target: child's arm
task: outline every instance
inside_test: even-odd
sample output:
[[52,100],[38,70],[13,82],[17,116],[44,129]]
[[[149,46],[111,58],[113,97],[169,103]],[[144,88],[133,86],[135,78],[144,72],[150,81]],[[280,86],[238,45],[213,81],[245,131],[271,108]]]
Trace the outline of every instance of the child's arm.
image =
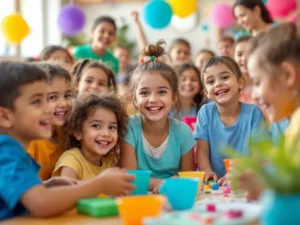
[[80,185],[51,188],[47,189],[42,185],[35,186],[29,189],[21,198],[21,202],[30,213],[31,215],[39,217],[46,217],[55,215],[61,213],[70,209],[75,206],[76,202],[80,199],[95,196],[102,193],[115,196],[122,195],[127,195],[134,189],[134,185],[130,184],[130,181],[134,179],[134,176],[130,175],[119,169],[115,168],[110,168],[103,172],[95,178],[81,183]]
[[139,52],[141,52],[148,43],[147,39],[142,26],[139,19],[139,13],[137,11],[133,11],[131,14],[133,20],[137,30],[138,44],[139,48]]
[[69,167],[65,166],[61,168],[61,172],[60,176],[63,177],[65,177],[72,178],[77,180],[78,178],[78,176],[75,170]]
[[207,181],[212,178],[213,180],[217,181],[217,176],[212,170],[209,159],[209,144],[208,142],[204,140],[198,139],[197,142],[197,158],[198,166],[200,170],[205,172],[205,181]]
[[194,154],[193,147],[190,151],[181,157],[181,171],[193,171],[194,169]]

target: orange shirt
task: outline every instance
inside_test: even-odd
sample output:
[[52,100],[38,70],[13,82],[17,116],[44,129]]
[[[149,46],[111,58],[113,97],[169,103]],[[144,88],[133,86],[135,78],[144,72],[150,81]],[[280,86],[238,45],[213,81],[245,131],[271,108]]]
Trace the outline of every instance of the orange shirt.
[[45,180],[50,179],[56,163],[60,157],[62,155],[63,151],[58,149],[56,144],[54,144],[48,140],[36,140],[31,142],[27,150],[28,154],[30,154],[32,158],[33,158],[40,164],[41,168],[39,174],[42,180]]

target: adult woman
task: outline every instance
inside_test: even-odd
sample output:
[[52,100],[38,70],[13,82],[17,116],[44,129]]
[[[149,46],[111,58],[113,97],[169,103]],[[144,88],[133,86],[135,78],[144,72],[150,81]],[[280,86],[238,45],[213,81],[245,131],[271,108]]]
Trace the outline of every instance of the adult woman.
[[[266,7],[262,1],[260,0],[236,0],[235,4],[233,6],[233,12],[237,22],[246,32],[243,32],[243,34],[250,34],[254,36],[258,34],[259,32],[264,31],[271,27],[273,22],[273,21]],[[241,35],[240,32],[239,35]]]

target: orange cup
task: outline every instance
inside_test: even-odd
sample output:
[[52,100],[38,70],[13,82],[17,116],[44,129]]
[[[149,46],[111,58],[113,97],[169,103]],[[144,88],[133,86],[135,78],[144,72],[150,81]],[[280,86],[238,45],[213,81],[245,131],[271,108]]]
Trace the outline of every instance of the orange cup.
[[205,175],[205,172],[201,171],[180,171],[182,172],[178,172],[179,177],[186,178],[194,178],[199,179],[199,182],[197,195],[197,199],[200,199],[200,195]]
[[227,173],[229,173],[231,169],[231,167],[233,164],[235,160],[236,159],[224,159],[223,161],[225,166],[226,172]]
[[165,198],[163,196],[157,195],[146,195],[144,196],[132,196],[121,198],[119,199],[118,203],[119,213],[121,217],[122,221],[124,225],[142,225],[143,223],[143,219],[146,217],[153,217],[158,216],[161,212],[162,209],[165,202]]

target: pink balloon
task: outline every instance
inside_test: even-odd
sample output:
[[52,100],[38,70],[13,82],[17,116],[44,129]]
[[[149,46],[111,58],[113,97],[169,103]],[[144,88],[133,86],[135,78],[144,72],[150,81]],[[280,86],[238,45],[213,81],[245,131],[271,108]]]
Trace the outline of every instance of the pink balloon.
[[296,16],[292,16],[290,19],[290,22],[295,24],[296,22],[296,18],[297,20]]
[[218,3],[214,5],[211,11],[211,22],[215,25],[220,28],[227,28],[233,24],[235,20],[232,12],[232,8],[230,5],[223,3]]
[[274,18],[282,18],[286,16],[291,12],[297,9],[297,0],[268,0],[266,4],[266,6],[270,13],[273,19]]

